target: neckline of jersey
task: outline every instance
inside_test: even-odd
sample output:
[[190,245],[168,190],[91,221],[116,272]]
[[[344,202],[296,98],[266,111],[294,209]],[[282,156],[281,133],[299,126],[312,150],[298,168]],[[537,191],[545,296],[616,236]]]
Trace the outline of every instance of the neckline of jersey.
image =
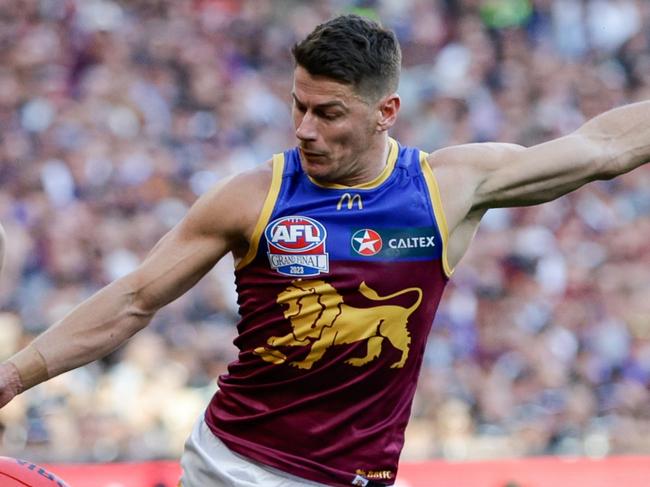
[[390,147],[386,165],[378,176],[372,180],[364,183],[349,186],[335,183],[322,183],[315,180],[311,176],[307,175],[308,179],[315,185],[322,188],[331,189],[341,189],[345,190],[356,189],[372,189],[376,188],[389,178],[392,173],[396,163],[398,154],[398,142],[389,136],[389,141]]

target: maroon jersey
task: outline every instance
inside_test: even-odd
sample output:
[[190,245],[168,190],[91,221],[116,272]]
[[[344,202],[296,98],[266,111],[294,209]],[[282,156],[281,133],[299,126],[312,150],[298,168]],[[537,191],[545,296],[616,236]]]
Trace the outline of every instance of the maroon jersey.
[[271,188],[258,222],[249,253],[235,270],[241,318],[235,343],[240,355],[219,380],[219,388],[206,411],[206,421],[212,432],[236,453],[297,476],[330,485],[365,485],[368,480],[387,485],[393,484],[428,333],[450,271],[446,261],[447,231],[436,182],[422,151],[401,147],[392,139],[388,166],[374,182],[352,187],[317,184],[302,171],[297,148],[274,157],[274,173]]

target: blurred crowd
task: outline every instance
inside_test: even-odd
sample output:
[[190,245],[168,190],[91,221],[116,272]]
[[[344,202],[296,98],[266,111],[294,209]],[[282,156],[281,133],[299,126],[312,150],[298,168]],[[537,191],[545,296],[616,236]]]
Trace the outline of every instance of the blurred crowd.
[[[105,284],[133,269],[159,238],[181,218],[195,198],[225,176],[256,165],[295,143],[290,117],[291,47],[317,24],[338,13],[353,12],[374,17],[397,32],[405,59],[399,92],[404,106],[392,135],[402,143],[430,150],[452,144],[490,140],[530,145],[568,133],[590,117],[619,104],[650,98],[650,2],[643,0],[374,0],[361,1],[227,0],[0,0],[0,219],[10,237],[5,271],[0,280],[0,360],[7,357]],[[489,211],[473,247],[455,271],[431,334],[402,459],[470,459],[540,455],[579,455],[650,454],[650,166],[614,180],[596,183],[541,207]],[[28,391],[0,412],[0,454],[40,461],[104,461],[178,458],[185,436],[215,390],[215,379],[236,355],[233,340],[237,315],[231,262],[220,263],[189,293],[160,312],[150,327],[108,357]]]

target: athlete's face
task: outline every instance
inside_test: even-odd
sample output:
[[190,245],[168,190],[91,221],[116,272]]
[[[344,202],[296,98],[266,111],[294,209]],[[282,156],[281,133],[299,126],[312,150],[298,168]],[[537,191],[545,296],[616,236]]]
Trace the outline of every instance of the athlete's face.
[[326,77],[312,75],[299,65],[294,72],[293,99],[293,120],[301,151],[302,168],[314,179],[327,183],[336,183],[350,185],[366,182],[376,176],[386,162],[382,159],[386,139],[379,136],[393,124],[400,102],[396,94],[375,102],[365,99],[351,86]]

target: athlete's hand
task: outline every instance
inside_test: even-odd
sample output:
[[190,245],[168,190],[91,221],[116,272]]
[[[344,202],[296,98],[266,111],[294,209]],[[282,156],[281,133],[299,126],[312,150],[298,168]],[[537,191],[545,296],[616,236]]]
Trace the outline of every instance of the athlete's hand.
[[23,385],[16,367],[11,362],[7,362],[0,364],[0,409],[4,406],[23,390]]

